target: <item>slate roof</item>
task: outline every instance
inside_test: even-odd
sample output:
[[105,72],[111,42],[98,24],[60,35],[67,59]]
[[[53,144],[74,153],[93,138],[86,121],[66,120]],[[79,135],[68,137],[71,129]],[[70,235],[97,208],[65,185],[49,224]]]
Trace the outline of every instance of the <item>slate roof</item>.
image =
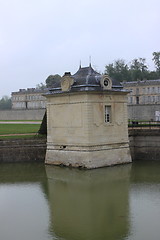
[[81,66],[78,71],[73,75],[71,76],[73,77],[75,81],[75,85],[95,85],[99,86],[99,82],[101,78],[101,74],[95,71],[91,66],[91,65],[88,67],[81,68]]
[[138,87],[139,86],[143,86],[158,85],[159,87],[160,83],[160,79],[156,79],[158,80],[148,80],[136,81],[128,82],[124,82],[121,84],[125,87],[129,87],[136,86]]
[[[97,90],[99,91],[103,91],[103,89],[101,86],[100,81],[102,77],[102,75],[94,70],[90,63],[89,67],[82,67],[80,66],[78,70],[75,74],[71,75],[69,75],[73,78],[74,82],[72,86],[71,87],[70,92],[85,91],[93,91]],[[57,93],[62,92],[61,89],[61,85],[60,80],[59,82],[55,82],[53,86],[50,90],[50,94],[52,91],[53,93],[55,92]],[[112,80],[112,90],[115,89],[119,90],[123,88],[123,87],[120,83],[113,79]],[[67,73],[65,74],[69,74],[71,73]]]
[[30,88],[26,88],[28,89],[19,89],[19,91],[10,93],[13,95],[15,95],[20,94],[18,95],[24,94],[28,94],[32,93],[30,94],[35,93],[42,93],[42,94],[47,92],[49,89],[48,88],[42,89]]

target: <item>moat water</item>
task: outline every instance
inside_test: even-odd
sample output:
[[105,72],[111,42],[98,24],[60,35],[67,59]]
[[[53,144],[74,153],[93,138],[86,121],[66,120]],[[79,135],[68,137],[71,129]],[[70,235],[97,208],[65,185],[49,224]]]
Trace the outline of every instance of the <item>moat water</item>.
[[156,240],[160,239],[160,162],[135,162],[130,164],[93,170],[84,170],[72,169],[50,166],[45,166],[39,163],[33,164],[0,164],[0,239],[3,240]]

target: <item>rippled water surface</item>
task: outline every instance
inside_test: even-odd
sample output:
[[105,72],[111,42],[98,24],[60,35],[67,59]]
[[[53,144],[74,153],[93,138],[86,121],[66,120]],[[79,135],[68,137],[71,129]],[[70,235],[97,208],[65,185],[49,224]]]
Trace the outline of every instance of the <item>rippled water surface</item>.
[[160,239],[160,162],[136,162],[132,164],[92,170],[83,170],[63,168],[51,166],[46,166],[43,164],[0,164],[0,239],[5,240],[50,240],[54,239],[61,240],[156,240]]

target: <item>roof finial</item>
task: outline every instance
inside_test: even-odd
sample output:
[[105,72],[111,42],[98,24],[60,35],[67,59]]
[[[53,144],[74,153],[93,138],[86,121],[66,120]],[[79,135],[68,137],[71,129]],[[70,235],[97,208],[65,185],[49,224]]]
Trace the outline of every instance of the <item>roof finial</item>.
[[91,67],[91,56],[89,56],[89,67]]
[[79,69],[81,69],[81,61],[80,59],[80,64]]

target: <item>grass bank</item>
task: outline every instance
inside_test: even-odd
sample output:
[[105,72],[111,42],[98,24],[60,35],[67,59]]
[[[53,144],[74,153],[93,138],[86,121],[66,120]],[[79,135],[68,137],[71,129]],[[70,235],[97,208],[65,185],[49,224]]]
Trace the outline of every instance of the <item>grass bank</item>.
[[0,120],[0,122],[25,122],[23,123],[28,122],[40,122],[41,124],[42,120]]
[[40,124],[20,124],[16,123],[18,124],[0,124],[0,138],[2,134],[3,135],[8,135],[15,134],[13,135],[17,134],[15,135],[22,134],[31,134],[36,133],[34,134],[38,133],[39,127],[40,129]]

